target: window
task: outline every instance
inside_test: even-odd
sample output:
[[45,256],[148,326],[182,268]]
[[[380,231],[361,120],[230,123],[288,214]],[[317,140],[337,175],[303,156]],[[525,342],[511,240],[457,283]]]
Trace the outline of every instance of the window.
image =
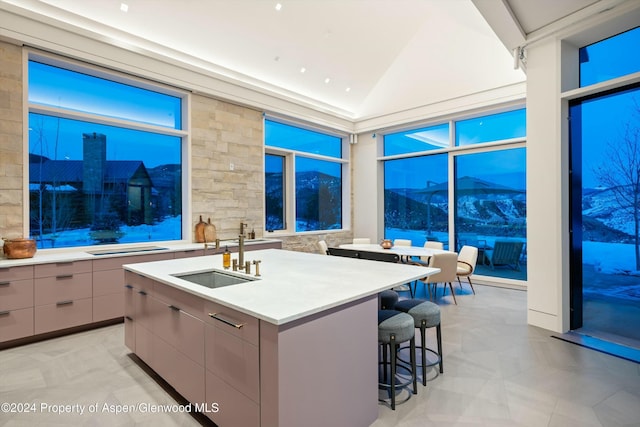
[[182,239],[182,147],[186,134],[182,129],[183,94],[161,92],[161,87],[152,87],[150,83],[136,83],[122,80],[120,76],[44,57],[34,56],[28,62],[29,140],[29,212],[30,234],[37,242],[39,248],[52,248],[86,246],[104,244],[178,240]]
[[602,82],[640,71],[640,58],[637,54],[637,48],[640,44],[640,26],[636,28],[579,49],[579,55],[580,63],[579,67],[580,75],[580,87],[586,86]]
[[[343,138],[270,120],[265,120],[265,143],[267,152],[265,156],[265,184],[266,230],[271,231],[290,231],[301,232],[339,229],[343,229],[343,171],[348,164],[343,157]],[[295,200],[287,200],[287,194],[291,194]],[[292,178],[286,173],[289,168],[292,172]]]
[[489,115],[460,121],[456,122],[455,133],[456,146],[463,146],[475,144],[492,142],[516,138],[524,138],[526,134],[526,126],[525,109],[522,109],[503,113]]
[[420,246],[427,240],[448,241],[448,216],[447,153],[430,156],[422,156],[393,160],[389,160],[384,163],[384,210],[385,232],[384,237],[393,240],[398,238],[411,240],[414,245]]
[[[637,273],[640,269],[640,133],[640,85],[632,84],[613,91],[608,91],[572,101],[570,105],[571,184],[572,262],[571,277],[572,311],[580,314],[572,320],[571,329],[582,327],[583,333],[615,342],[639,347],[640,333],[638,328],[627,327],[629,313],[636,311],[640,300],[640,290]],[[603,310],[611,315],[602,317]]]
[[445,148],[449,146],[449,124],[445,124],[389,134],[384,136],[384,155],[387,156],[440,149]]
[[[441,241],[447,249],[458,251],[464,244],[478,247],[479,253],[476,274],[518,280],[526,280],[526,199],[525,176],[525,109],[518,109],[470,119],[455,120],[442,124],[384,135],[384,238],[399,238],[411,240],[413,245],[421,246],[427,241]],[[509,264],[491,257],[496,241],[505,242],[520,250]]]
[[[513,148],[459,155],[455,156],[455,230],[458,251],[463,245],[477,246],[479,250],[478,262],[481,266],[479,270],[503,271],[514,275],[521,280],[526,280],[525,257],[526,227],[526,153],[524,148]],[[498,261],[495,246],[505,248],[505,253],[512,249],[512,255],[502,255]]]
[[285,156],[265,154],[265,186],[266,190],[265,195],[266,225],[266,230],[282,230],[286,228],[285,204],[285,191],[286,187],[285,180]]

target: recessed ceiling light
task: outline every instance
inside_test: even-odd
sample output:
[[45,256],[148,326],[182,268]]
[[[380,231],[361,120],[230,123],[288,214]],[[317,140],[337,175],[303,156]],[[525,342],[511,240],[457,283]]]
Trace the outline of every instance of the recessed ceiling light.
[[120,8],[121,11],[124,12],[128,12],[128,8],[129,8],[128,4],[124,3],[121,3]]
[[326,78],[325,78],[324,82],[327,83],[331,82],[330,81],[330,78],[328,77]]
[[282,9],[282,5],[281,3],[277,3],[275,7],[276,10],[279,11]]
[[351,90],[350,86],[349,88],[348,86],[345,90],[346,92],[350,92]]
[[306,68],[305,67],[301,67],[300,70],[301,73],[305,73],[306,72]]

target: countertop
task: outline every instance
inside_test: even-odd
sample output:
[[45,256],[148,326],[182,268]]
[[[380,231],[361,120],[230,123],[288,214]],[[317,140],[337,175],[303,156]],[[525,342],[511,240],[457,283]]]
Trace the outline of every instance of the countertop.
[[[342,305],[441,271],[435,268],[347,258],[274,249],[264,249],[245,253],[245,260],[260,260],[260,277],[234,272],[230,273],[257,279],[253,281],[215,289],[210,289],[173,276],[173,275],[222,269],[222,255],[206,256],[124,265],[125,270],[131,271],[206,299],[237,310],[273,324],[280,325]],[[254,265],[251,272],[255,273]]]
[[[60,249],[50,249],[38,250],[33,258],[17,259],[8,259],[0,255],[0,269],[18,266],[88,260],[98,260],[111,257],[121,257],[195,250],[204,250],[204,243],[170,243],[166,244],[151,242],[147,244],[139,244],[131,246],[111,247],[95,246],[81,250],[76,248]],[[245,240],[245,244],[248,246],[256,244],[274,242],[281,242],[276,239],[257,238],[259,239]],[[238,247],[237,240],[223,240],[220,245],[222,249],[227,246],[231,249]],[[150,247],[159,248],[151,250],[139,250]],[[208,251],[215,251],[210,243]],[[95,255],[96,252],[108,252],[105,254]],[[2,249],[0,246],[0,254],[2,254]]]

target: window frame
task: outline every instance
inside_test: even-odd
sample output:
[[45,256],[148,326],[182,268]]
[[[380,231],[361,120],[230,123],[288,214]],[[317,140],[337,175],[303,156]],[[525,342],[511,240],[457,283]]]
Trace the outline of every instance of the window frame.
[[[23,167],[23,229],[24,235],[30,235],[30,224],[29,153],[31,145],[29,113],[39,114],[66,119],[75,120],[145,132],[165,135],[179,138],[181,142],[180,152],[181,160],[181,189],[182,193],[181,208],[181,239],[154,241],[153,244],[181,243],[190,241],[190,224],[188,220],[191,216],[189,171],[190,167],[190,107],[191,95],[188,91],[150,80],[103,67],[31,48],[26,48],[23,58],[23,98],[24,102],[23,127],[24,142]],[[142,89],[160,93],[181,99],[181,117],[179,129],[110,117],[83,111],[78,111],[39,104],[30,104],[29,99],[29,64],[32,60],[37,62],[75,72],[82,73],[98,78],[108,80]],[[135,246],[145,242],[131,242],[94,245],[69,246],[56,248],[43,248],[38,250],[46,251],[81,250],[98,246],[102,248]]]
[[[448,241],[453,245],[457,245],[456,239],[457,235],[455,227],[456,213],[454,208],[456,203],[455,184],[456,175],[455,170],[455,157],[464,155],[519,148],[526,148],[527,135],[519,137],[467,145],[456,145],[456,122],[471,119],[523,109],[527,109],[524,101],[520,101],[501,106],[496,106],[465,114],[461,113],[436,121],[423,122],[387,129],[377,134],[383,136],[379,140],[377,161],[379,166],[378,171],[384,171],[384,161],[446,154],[448,165],[447,173],[448,195]],[[444,124],[449,123],[449,143],[447,147],[439,149],[414,152],[384,156],[384,136],[391,133],[402,132]],[[493,282],[500,283],[517,284],[523,282],[516,279],[509,279],[496,276],[488,276]],[[380,203],[381,221],[379,225],[379,234],[383,236],[385,229],[384,216],[384,203]],[[382,193],[380,197],[384,197],[385,180],[382,172]]]
[[[284,184],[285,188],[284,193],[283,208],[285,212],[285,228],[281,230],[264,230],[271,236],[288,236],[332,233],[341,232],[350,229],[351,208],[350,193],[350,161],[349,157],[350,147],[348,134],[334,130],[303,122],[266,115],[263,116],[263,129],[266,125],[266,121],[270,121],[285,125],[321,133],[331,136],[340,138],[342,157],[340,158],[273,146],[268,146],[265,133],[264,140],[264,154],[270,154],[284,157]],[[334,163],[341,165],[342,185],[341,197],[342,201],[342,228],[305,231],[296,231],[296,189],[295,182],[296,157],[302,157]],[[265,213],[265,226],[266,224],[266,211]]]

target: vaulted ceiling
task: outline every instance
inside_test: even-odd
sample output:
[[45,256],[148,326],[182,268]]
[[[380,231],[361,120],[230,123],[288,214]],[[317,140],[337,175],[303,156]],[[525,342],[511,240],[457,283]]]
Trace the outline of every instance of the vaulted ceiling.
[[98,36],[134,49],[138,48],[202,67],[224,79],[320,107],[343,117],[358,119],[382,116],[525,81],[526,74],[513,66],[512,49],[522,44],[528,35],[598,3],[611,3],[615,0],[269,0],[0,0],[0,5],[9,4],[58,22],[87,30]]

